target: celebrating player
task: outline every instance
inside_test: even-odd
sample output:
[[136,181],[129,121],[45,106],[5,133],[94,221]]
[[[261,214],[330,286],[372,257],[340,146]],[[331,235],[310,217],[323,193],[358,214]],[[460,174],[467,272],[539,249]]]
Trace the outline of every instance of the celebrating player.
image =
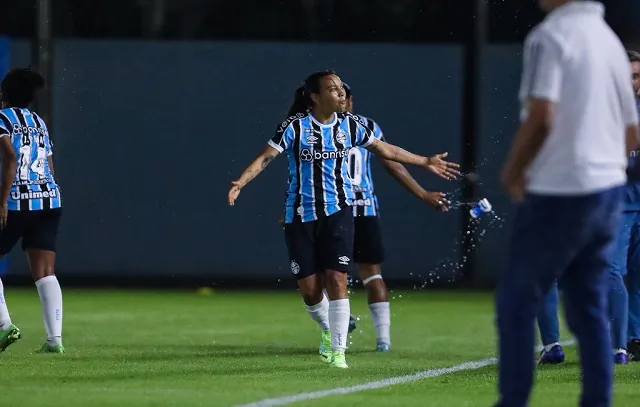
[[[265,150],[243,173],[239,179],[233,182],[228,195],[229,205],[233,206],[243,188],[260,173],[279,153],[286,152],[289,164],[289,185],[285,208],[285,235],[292,273],[298,278],[298,285],[310,315],[322,328],[321,358],[335,367],[347,369],[345,354],[350,312],[347,288],[347,274],[352,268],[354,229],[352,203],[355,198],[348,173],[347,158],[351,147],[361,146],[386,159],[427,168],[436,167],[444,172],[458,165],[446,162],[437,157],[428,158],[416,155],[376,139],[360,118],[350,113],[342,113],[346,106],[345,93],[341,79],[332,70],[311,74],[296,91],[294,101],[286,120],[280,124]],[[323,273],[329,299],[324,295],[319,273]]]
[[[377,346],[376,350],[380,352],[389,351],[391,347],[390,326],[391,320],[390,307],[387,288],[381,274],[381,264],[384,259],[384,254],[379,219],[378,199],[375,193],[371,168],[371,155],[367,149],[357,147],[350,150],[348,161],[349,175],[353,187],[355,198],[353,206],[354,224],[354,261],[357,263],[361,280],[367,291],[370,313],[376,330]],[[429,192],[421,187],[402,164],[382,158],[381,162],[385,168],[393,177],[416,197],[439,211],[445,211],[449,209],[445,194],[440,192]],[[377,123],[368,118],[358,115],[365,125],[377,140],[385,141],[383,133]],[[353,113],[353,95],[350,87],[344,82],[346,97],[346,111]],[[454,168],[446,168],[446,172],[438,174],[446,178],[459,174]],[[355,319],[351,317],[350,331],[355,328]]]
[[[0,187],[0,257],[7,255],[13,248],[18,240],[22,239],[22,247],[27,253],[32,273],[42,304],[47,341],[39,351],[50,353],[63,353],[62,336],[62,295],[59,283],[54,273],[56,254],[56,245],[62,205],[59,188],[54,179],[52,156],[52,146],[46,124],[37,114],[27,109],[34,99],[36,91],[44,86],[44,80],[40,75],[27,69],[14,69],[7,74],[0,85],[2,110],[0,110],[0,147],[3,157],[2,177]],[[19,339],[21,334],[18,328],[12,323],[4,297],[3,286],[0,280],[0,352]]]

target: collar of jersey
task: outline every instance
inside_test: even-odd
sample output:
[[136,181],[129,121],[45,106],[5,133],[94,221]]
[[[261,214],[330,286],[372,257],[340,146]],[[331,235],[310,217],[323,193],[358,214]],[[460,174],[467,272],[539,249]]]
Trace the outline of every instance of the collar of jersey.
[[327,124],[323,124],[318,121],[310,112],[309,114],[309,118],[310,116],[311,121],[318,125],[322,127],[332,127],[336,124],[337,120],[337,115],[338,114],[334,113],[334,118],[331,122]]
[[565,4],[557,8],[548,14],[547,19],[557,18],[569,14],[577,13],[582,14],[598,14],[604,16],[605,9],[603,4],[599,2],[590,0],[577,0]]

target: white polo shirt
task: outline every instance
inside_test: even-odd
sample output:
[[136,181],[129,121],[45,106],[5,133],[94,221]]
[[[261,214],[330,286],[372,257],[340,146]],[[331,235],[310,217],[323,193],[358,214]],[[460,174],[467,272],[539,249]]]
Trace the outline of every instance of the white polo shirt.
[[523,73],[519,97],[522,104],[521,120],[526,120],[528,99],[539,99],[554,102],[556,114],[550,135],[526,172],[528,192],[541,194],[562,195],[579,195],[591,193],[622,185],[627,181],[625,171],[627,164],[625,138],[626,128],[639,122],[632,88],[630,64],[622,43],[604,20],[604,7],[600,3],[592,1],[572,1],[558,8],[548,14],[545,20],[531,31],[525,42]]

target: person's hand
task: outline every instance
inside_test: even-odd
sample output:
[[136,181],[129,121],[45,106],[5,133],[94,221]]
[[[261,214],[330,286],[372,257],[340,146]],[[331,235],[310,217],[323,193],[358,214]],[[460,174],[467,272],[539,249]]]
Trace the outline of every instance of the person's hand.
[[501,183],[505,191],[512,201],[516,203],[520,202],[524,199],[526,184],[526,179],[523,173],[511,170],[510,166],[505,166],[502,172],[501,177]]
[[449,162],[442,159],[448,157],[448,152],[446,152],[441,154],[437,154],[433,156],[428,158],[425,167],[426,169],[442,178],[449,180],[455,180],[457,176],[462,174],[458,170],[460,164]]
[[441,192],[425,192],[421,198],[426,204],[435,209],[442,212],[448,212],[450,203],[446,198],[446,194]]
[[237,199],[240,193],[241,189],[241,185],[238,181],[234,181],[233,180],[231,189],[229,190],[228,197],[229,206],[234,206]]

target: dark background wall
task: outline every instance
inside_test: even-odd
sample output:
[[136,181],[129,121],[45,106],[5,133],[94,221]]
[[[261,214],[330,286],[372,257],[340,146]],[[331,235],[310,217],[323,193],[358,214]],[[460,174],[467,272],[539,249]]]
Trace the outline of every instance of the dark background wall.
[[[282,212],[286,178],[285,158],[280,159],[243,191],[236,208],[226,206],[226,196],[230,183],[262,149],[290,105],[293,91],[309,72],[332,67],[354,88],[357,111],[379,122],[389,141],[423,154],[449,151],[451,160],[461,159],[462,47],[453,45],[313,44],[228,42],[210,43],[58,40],[55,47],[54,100],[52,124],[57,177],[62,187],[65,209],[60,241],[59,270],[66,275],[203,277],[215,282],[248,277],[270,281],[291,280],[282,232],[277,223]],[[388,278],[417,284],[454,278],[459,259],[460,213],[439,214],[420,204],[378,166],[374,170],[383,213],[384,234],[388,260],[384,268]],[[481,194],[492,202],[498,215],[508,220],[509,205],[497,185],[498,173],[516,126],[520,58],[517,46],[490,46],[484,62],[483,95],[483,125],[476,131],[481,142],[480,159]],[[499,270],[509,224],[483,218],[476,249],[480,279],[490,283]],[[425,186],[459,196],[458,183],[442,181],[415,168],[411,171]],[[10,49],[12,66],[29,64],[30,52],[27,42],[15,41]],[[24,274],[27,265],[17,253],[12,256],[11,272]]]

